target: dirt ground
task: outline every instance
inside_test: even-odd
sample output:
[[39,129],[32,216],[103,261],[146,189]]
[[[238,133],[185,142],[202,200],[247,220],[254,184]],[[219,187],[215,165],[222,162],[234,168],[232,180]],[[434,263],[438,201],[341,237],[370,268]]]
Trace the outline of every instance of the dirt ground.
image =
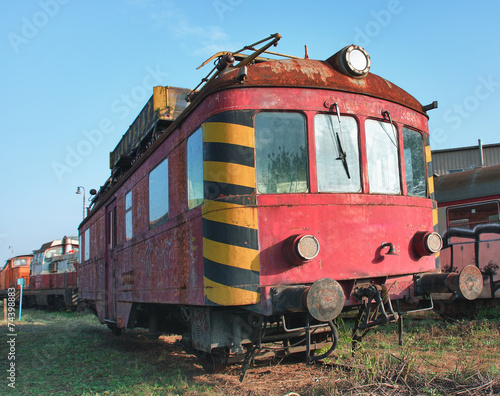
[[[210,385],[217,393],[229,396],[266,396],[373,395],[489,395],[500,394],[500,377],[494,378],[484,377],[478,372],[473,374],[467,384],[460,383],[448,378],[444,372],[452,361],[441,367],[432,363],[411,367],[405,363],[397,367],[392,367],[387,371],[394,371],[394,375],[387,373],[389,377],[399,376],[397,381],[386,381],[378,375],[367,377],[363,370],[369,370],[365,365],[357,363],[355,358],[347,358],[340,364],[322,362],[307,366],[302,357],[290,357],[280,361],[268,359],[256,362],[247,372],[244,380],[240,383],[241,365],[235,364],[227,367],[221,374],[207,374],[202,368],[195,357],[185,353],[177,342],[178,338],[163,336],[159,339],[164,346],[159,360],[169,369],[180,368],[187,382]],[[456,355],[455,360],[460,359]]]
[[165,368],[171,369],[180,368],[184,374],[186,381],[212,386],[214,390],[228,396],[239,395],[283,395],[294,392],[300,395],[311,394],[311,390],[320,380],[328,377],[328,368],[322,365],[309,366],[297,358],[289,358],[280,362],[269,359],[261,361],[257,360],[254,366],[247,371],[244,379],[240,383],[241,364],[234,364],[227,367],[222,373],[214,374],[207,374],[200,365],[196,357],[186,354],[177,342],[181,338],[172,336],[161,336],[160,340],[164,346],[159,359],[165,364]]

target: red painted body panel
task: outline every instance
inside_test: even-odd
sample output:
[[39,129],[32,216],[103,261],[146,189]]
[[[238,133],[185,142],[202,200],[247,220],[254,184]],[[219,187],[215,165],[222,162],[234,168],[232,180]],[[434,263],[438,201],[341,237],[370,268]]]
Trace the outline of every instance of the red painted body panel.
[[[130,178],[116,194],[116,244],[112,250],[107,253],[106,207],[101,207],[93,217],[90,250],[91,260],[83,262],[79,268],[79,298],[95,301],[100,320],[112,318],[121,323],[127,323],[130,311],[130,302],[199,305],[203,304],[203,260],[201,222],[201,208],[187,212],[187,202],[180,198],[186,196],[185,170],[180,165],[185,154],[184,148],[172,151],[177,144],[176,138],[180,131],[176,131],[170,140],[148,158],[146,162]],[[169,168],[171,173],[169,221],[149,230],[148,181],[148,171],[164,158],[166,152],[171,153],[169,157]],[[126,241],[125,234],[124,214],[125,208],[125,194],[134,186],[133,239]]]
[[[259,229],[266,229],[260,235],[261,285],[313,283],[318,278],[318,274],[341,282],[353,279],[359,280],[410,275],[408,285],[413,281],[411,274],[435,270],[434,256],[419,257],[415,254],[411,241],[416,231],[432,230],[432,218],[421,213],[430,213],[432,203],[426,199],[395,196],[352,194],[295,194],[277,196],[263,195],[258,197]],[[320,252],[312,261],[299,266],[293,266],[286,261],[281,252],[282,242],[293,234],[309,234],[315,236],[320,244]],[[397,255],[387,255],[387,250],[380,247],[385,241],[396,244]],[[391,291],[391,295],[396,296],[402,291],[395,287]],[[269,300],[270,296],[263,293],[262,300]],[[348,299],[351,290],[345,290],[345,294]],[[411,291],[407,287],[406,296]]]
[[[431,211],[431,203],[425,199],[369,195],[323,194],[303,194],[305,195],[258,196],[259,228],[265,228],[266,232],[260,234],[260,245],[261,281],[264,285],[286,283],[313,282],[320,270],[324,276],[339,280],[404,275],[434,270],[434,260],[428,256],[423,258],[415,255],[411,240],[417,231],[432,229],[431,218],[422,218],[421,211]],[[314,235],[321,245],[319,254],[313,261],[298,267],[286,263],[280,252],[282,241],[291,235],[301,233]],[[385,241],[396,244],[398,255],[386,255],[381,246]]]

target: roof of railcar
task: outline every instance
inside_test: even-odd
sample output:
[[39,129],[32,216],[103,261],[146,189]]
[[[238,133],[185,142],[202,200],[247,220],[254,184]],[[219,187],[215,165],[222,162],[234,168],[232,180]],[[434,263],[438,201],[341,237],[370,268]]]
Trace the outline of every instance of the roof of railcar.
[[325,61],[306,59],[283,59],[261,62],[248,66],[248,76],[244,83],[239,83],[238,78],[239,66],[228,68],[215,79],[206,88],[204,97],[220,89],[254,87],[295,87],[314,88],[361,94],[386,100],[400,104],[420,113],[426,115],[421,103],[408,93],[389,81],[373,73],[369,73],[363,78],[350,77],[337,70],[329,59]]
[[496,165],[448,174],[434,178],[435,190],[435,198],[438,203],[444,203],[500,195],[500,165]]
[[[50,241],[43,244],[42,245],[39,249],[35,250],[33,250],[33,253],[36,254],[44,251],[52,247],[64,246],[64,237],[63,239]],[[79,244],[79,240],[77,236],[69,236],[71,237],[66,237],[69,243],[73,245],[77,245]]]

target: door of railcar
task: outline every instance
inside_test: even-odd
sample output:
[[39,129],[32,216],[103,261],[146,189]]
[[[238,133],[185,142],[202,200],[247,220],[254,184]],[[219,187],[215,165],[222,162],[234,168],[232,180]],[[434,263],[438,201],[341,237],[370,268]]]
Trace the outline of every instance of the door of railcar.
[[116,258],[116,200],[106,207],[106,246],[105,269],[105,319],[114,323],[116,319],[116,303],[115,299],[116,291],[115,265]]

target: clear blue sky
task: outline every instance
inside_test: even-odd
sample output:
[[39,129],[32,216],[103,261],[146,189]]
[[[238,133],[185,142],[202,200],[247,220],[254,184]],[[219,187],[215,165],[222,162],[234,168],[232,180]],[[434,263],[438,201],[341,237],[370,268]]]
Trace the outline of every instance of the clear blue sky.
[[397,0],[345,2],[329,1],[191,0],[187,1],[133,0],[113,1],[29,0],[23,1],[2,1],[0,7],[0,121],[2,154],[0,158],[0,267],[9,256],[29,253],[45,242],[68,235],[77,235],[77,227],[82,218],[82,196],[74,194],[79,184],[87,190],[100,187],[109,176],[109,154],[149,98],[154,84],[194,88],[209,70],[195,70],[208,57],[220,50],[235,50],[278,32],[283,36],[276,51],[302,57],[307,43],[311,59],[326,59],[344,46],[353,43],[363,46],[371,56],[373,72],[402,87],[424,104],[439,100],[439,108],[429,113],[433,149],[476,145],[480,137],[484,144],[500,143],[496,122],[500,101],[500,4],[496,1],[435,1]]

